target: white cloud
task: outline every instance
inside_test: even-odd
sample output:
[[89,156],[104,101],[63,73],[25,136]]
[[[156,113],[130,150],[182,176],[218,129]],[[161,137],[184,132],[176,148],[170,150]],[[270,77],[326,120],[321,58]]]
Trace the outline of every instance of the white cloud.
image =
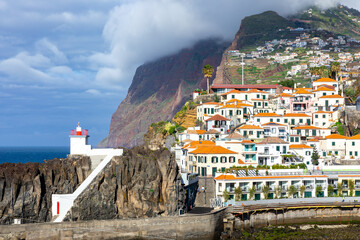
[[232,40],[238,28],[243,17],[269,10],[274,10],[283,15],[294,13],[299,10],[315,4],[322,8],[335,6],[338,0],[304,0],[300,1],[286,0],[275,0],[271,1],[263,0],[225,0],[221,1],[215,0],[135,0],[120,4],[112,9],[103,31],[103,39],[109,46],[108,52],[98,52],[89,57],[89,61],[95,66],[99,68],[96,78],[97,83],[104,88],[122,87],[127,88],[138,65],[176,52],[183,48],[188,47],[198,40],[214,36]]
[[57,63],[65,63],[68,61],[66,56],[63,52],[59,50],[57,46],[49,41],[48,39],[44,38],[36,42],[36,46],[37,50],[43,53],[51,58],[52,60],[53,61]]

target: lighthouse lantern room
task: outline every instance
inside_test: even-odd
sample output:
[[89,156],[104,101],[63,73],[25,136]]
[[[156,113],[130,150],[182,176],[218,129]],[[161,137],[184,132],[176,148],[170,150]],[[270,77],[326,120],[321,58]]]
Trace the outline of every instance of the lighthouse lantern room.
[[78,125],[75,130],[71,130],[70,135],[70,154],[80,155],[84,155],[88,154],[91,150],[91,145],[88,145],[88,139],[89,135],[88,134],[88,130],[82,130],[82,129],[79,122]]

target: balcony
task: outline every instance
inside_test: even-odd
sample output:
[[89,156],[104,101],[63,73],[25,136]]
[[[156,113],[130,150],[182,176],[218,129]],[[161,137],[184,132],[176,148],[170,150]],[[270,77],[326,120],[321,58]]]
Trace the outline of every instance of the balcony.
[[313,185],[312,185],[305,185],[305,188],[310,190],[315,188],[314,187]]

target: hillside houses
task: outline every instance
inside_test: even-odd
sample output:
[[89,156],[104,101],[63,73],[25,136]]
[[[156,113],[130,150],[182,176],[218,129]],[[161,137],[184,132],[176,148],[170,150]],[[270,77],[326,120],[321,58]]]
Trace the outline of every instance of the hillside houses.
[[[315,147],[320,156],[320,164],[325,164],[329,157],[341,159],[349,158],[354,159],[360,158],[360,150],[355,149],[360,141],[358,137],[352,139],[339,135],[331,133],[331,126],[337,122],[339,113],[344,106],[344,99],[341,95],[337,94],[338,82],[332,79],[323,78],[313,82],[312,88],[299,88],[292,90],[288,93],[271,91],[269,89],[279,90],[277,86],[269,86],[259,85],[259,89],[247,86],[222,85],[213,87],[221,90],[219,102],[205,102],[197,105],[197,120],[203,128],[188,129],[179,134],[179,142],[183,149],[184,168],[191,172],[197,173],[201,176],[215,176],[215,173],[233,166],[262,165],[271,166],[275,164],[294,164],[303,163],[312,168],[311,156]],[[293,160],[284,159],[285,156],[294,156]]]

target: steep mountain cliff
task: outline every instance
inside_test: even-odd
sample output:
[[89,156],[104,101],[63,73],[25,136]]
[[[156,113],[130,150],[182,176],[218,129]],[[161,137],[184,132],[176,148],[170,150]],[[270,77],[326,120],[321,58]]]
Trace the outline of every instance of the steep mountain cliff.
[[5,163],[0,165],[0,224],[12,224],[14,218],[24,218],[25,223],[43,222],[51,220],[51,194],[65,194],[72,193],[85,179],[91,173],[91,162],[89,157],[76,156],[65,159],[56,159],[47,161],[44,163],[31,163],[21,164]]
[[125,149],[123,156],[114,158],[85,191],[76,199],[73,207],[68,215],[67,220],[75,221],[78,220],[95,220],[144,217],[153,217],[161,215],[172,215],[176,213],[177,206],[181,209],[185,207],[185,191],[181,184],[179,171],[173,154],[166,150],[161,150],[151,151],[146,147],[138,146],[131,149]]
[[215,67],[219,65],[223,53],[229,43],[215,39],[211,39],[198,42],[191,48],[183,50],[177,54],[160,59],[156,61],[145,64],[139,67],[136,72],[126,97],[121,103],[112,117],[109,135],[98,145],[113,147],[121,146],[130,147],[143,143],[143,137],[148,128],[151,123],[163,120],[170,120],[175,114],[191,96],[192,91],[197,88],[206,88],[206,81],[202,74],[202,68],[205,64],[209,64]]

